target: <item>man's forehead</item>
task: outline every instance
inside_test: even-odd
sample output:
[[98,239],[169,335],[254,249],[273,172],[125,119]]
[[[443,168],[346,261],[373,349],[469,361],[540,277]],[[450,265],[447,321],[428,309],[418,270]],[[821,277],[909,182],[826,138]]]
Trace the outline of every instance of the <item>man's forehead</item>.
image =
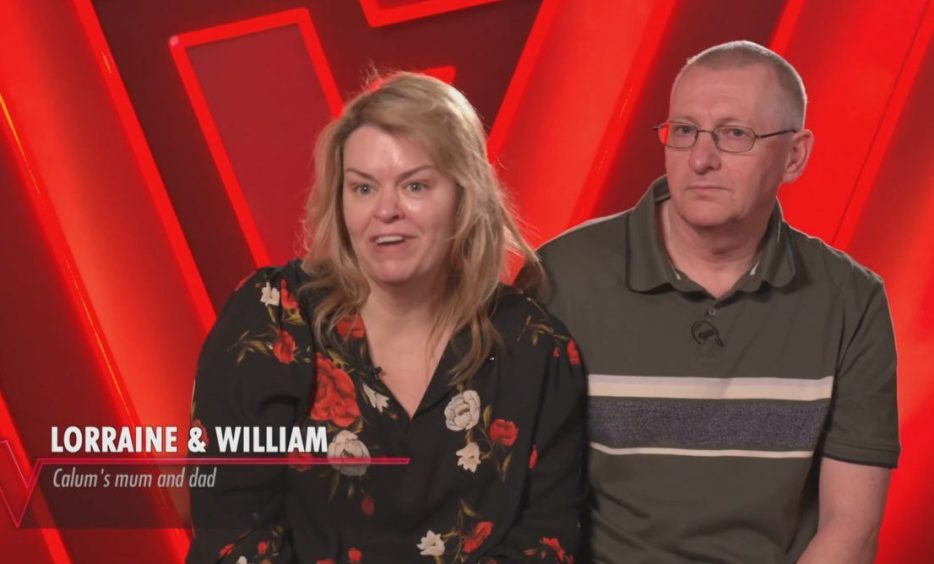
[[713,66],[701,63],[695,64],[688,67],[677,77],[672,87],[672,94],[679,89],[686,86],[690,88],[713,88],[719,86],[733,87],[740,86],[752,91],[762,87],[770,89],[779,87],[775,71],[765,64],[752,62],[752,63]]
[[669,118],[681,117],[699,119],[714,114],[717,121],[725,121],[731,119],[747,119],[774,112],[781,103],[779,94],[780,88],[772,70],[764,65],[756,64],[734,65],[726,67],[711,67],[700,64],[687,68],[678,78],[672,88],[669,109]]

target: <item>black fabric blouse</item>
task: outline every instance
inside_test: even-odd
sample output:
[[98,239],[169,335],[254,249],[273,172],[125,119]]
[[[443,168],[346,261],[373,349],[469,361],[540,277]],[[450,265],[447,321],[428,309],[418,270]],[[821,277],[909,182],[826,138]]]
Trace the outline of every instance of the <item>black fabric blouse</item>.
[[[296,298],[296,290],[309,280],[296,261],[277,269],[263,269],[245,281],[230,299],[206,341],[199,362],[192,410],[193,426],[326,426],[329,457],[407,457],[408,465],[321,465],[219,466],[215,487],[190,490],[195,534],[187,562],[263,563],[268,562],[338,563],[477,562],[573,562],[581,540],[580,519],[584,504],[583,445],[585,379],[576,346],[563,325],[525,295],[504,286],[491,317],[505,343],[466,384],[451,385],[448,373],[470,338],[463,331],[449,343],[415,414],[410,418],[386,387],[369,358],[365,330],[359,317],[340,320],[334,337],[315,344],[307,321],[316,301],[313,295]],[[219,456],[215,440],[209,440],[206,456]]]

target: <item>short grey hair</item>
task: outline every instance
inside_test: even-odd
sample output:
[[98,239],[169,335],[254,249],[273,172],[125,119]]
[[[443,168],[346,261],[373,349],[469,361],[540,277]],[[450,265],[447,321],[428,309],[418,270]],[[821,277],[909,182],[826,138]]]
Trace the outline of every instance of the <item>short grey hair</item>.
[[730,68],[755,64],[762,64],[772,69],[780,86],[785,92],[788,103],[787,114],[792,121],[791,126],[799,129],[804,127],[807,102],[807,97],[804,85],[799,73],[786,59],[766,47],[748,40],[736,40],[713,46],[689,58],[679,72],[675,80],[675,84],[690,67],[699,66],[715,69]]

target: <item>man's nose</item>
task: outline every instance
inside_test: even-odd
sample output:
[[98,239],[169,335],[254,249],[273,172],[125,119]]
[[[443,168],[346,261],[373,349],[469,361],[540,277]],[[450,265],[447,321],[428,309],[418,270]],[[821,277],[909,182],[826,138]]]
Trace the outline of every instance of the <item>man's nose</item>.
[[706,131],[700,131],[694,144],[691,148],[689,162],[692,170],[696,173],[702,173],[719,168],[721,155],[714,138],[714,133]]

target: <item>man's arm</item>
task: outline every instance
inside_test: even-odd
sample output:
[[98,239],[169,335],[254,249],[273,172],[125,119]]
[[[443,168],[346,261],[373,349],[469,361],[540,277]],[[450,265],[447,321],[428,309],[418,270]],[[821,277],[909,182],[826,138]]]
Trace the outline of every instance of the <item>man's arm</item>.
[[878,532],[884,509],[891,469],[879,467],[849,463],[825,457],[821,461],[819,488],[819,522],[817,532],[797,564],[832,564],[839,563],[853,564],[872,563],[876,552]]

